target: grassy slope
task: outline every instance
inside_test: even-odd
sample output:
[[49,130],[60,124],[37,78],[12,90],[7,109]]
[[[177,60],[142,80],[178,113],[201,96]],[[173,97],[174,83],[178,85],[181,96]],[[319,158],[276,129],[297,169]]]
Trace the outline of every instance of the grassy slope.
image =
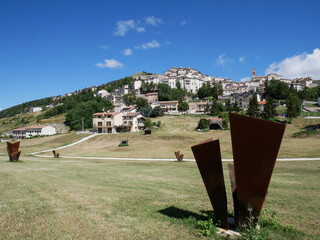
[[[88,135],[81,134],[77,134],[73,132],[72,133],[55,135],[46,137],[41,137],[37,138],[27,139],[20,141],[20,146],[19,150],[21,151],[21,156],[25,156],[29,153],[45,150],[54,148],[66,145],[74,142],[79,140],[83,138]],[[0,156],[7,156],[6,143],[0,143]]]
[[[221,149],[223,158],[232,158],[232,153],[230,131],[213,130],[209,132],[198,132],[194,130],[199,120],[199,117],[183,116],[176,117],[170,116],[165,116],[152,121],[162,121],[163,126],[158,130],[153,131],[152,135],[142,135],[142,133],[125,133],[109,135],[101,135],[73,147],[65,149],[59,151],[61,155],[111,157],[130,157],[153,158],[174,158],[173,151],[180,150],[185,156],[185,158],[194,158],[190,148],[191,146],[209,138],[220,139]],[[293,133],[298,132],[303,127],[310,124],[320,123],[320,120],[295,119],[293,124],[287,125],[285,135],[280,149],[279,158],[314,157],[320,157],[319,147],[320,143],[320,138],[315,137],[307,138],[292,138]],[[118,145],[122,139],[129,139],[129,146],[120,148],[119,149]]]
[[[35,113],[28,113],[20,115],[18,115],[8,118],[4,118],[0,119],[0,133],[4,133],[4,132],[12,130],[16,128],[23,127],[36,124],[47,124],[58,123],[63,124],[65,120],[65,118],[64,114],[59,115],[48,119],[44,119],[37,123],[37,116],[41,114],[41,112],[37,112]],[[25,120],[28,122],[24,124],[20,124],[20,117]]]
[[[195,162],[150,162],[80,161],[47,160],[25,157],[23,162],[15,163],[7,162],[6,158],[0,156],[0,231],[0,239],[198,239],[193,226],[188,223],[188,217],[192,216],[197,217],[206,216],[206,211],[210,211],[211,207]],[[278,211],[282,222],[292,225],[306,233],[305,239],[320,239],[319,218],[319,177],[320,161],[308,162],[281,162],[277,163],[270,187],[265,207],[271,206]],[[226,179],[226,184],[229,204],[231,208],[230,182]],[[224,175],[228,176],[227,165],[224,163]],[[278,236],[274,239],[286,239]]]

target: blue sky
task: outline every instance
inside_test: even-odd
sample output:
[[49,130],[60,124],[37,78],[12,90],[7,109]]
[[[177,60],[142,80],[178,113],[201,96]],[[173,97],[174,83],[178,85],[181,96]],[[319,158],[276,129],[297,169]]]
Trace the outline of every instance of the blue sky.
[[298,1],[212,1],[191,0],[177,1],[134,1],[130,0],[104,1],[63,0],[49,1],[38,0],[22,1],[0,1],[0,108],[4,109],[20,103],[49,96],[54,96],[91,86],[98,85],[142,71],[161,73],[171,67],[178,66],[195,68],[203,73],[218,77],[230,78],[234,81],[243,80],[251,76],[252,67],[255,67],[259,76],[269,72],[276,72],[288,78],[304,76],[311,76],[315,79],[320,79],[320,0]]

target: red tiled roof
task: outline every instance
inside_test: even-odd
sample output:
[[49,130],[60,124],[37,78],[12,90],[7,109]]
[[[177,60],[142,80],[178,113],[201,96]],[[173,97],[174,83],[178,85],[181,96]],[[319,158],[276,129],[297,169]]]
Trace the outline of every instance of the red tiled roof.
[[154,95],[158,95],[158,93],[156,92],[152,92],[150,93],[146,93],[145,96]]
[[34,125],[26,127],[28,129],[41,129],[45,127],[47,127],[47,125]]
[[132,112],[128,113],[122,117],[133,117],[138,115],[142,113],[139,112]]
[[177,101],[160,101],[160,104],[175,104],[173,103],[177,104],[179,102]]
[[207,120],[216,121],[223,121],[223,119],[221,118],[207,118]]
[[263,105],[267,103],[267,101],[259,101],[258,103],[259,105]]
[[103,112],[99,113],[94,113],[93,116],[115,116],[119,114],[121,112]]
[[28,129],[24,128],[18,128],[16,129],[11,130],[13,131],[26,131]]

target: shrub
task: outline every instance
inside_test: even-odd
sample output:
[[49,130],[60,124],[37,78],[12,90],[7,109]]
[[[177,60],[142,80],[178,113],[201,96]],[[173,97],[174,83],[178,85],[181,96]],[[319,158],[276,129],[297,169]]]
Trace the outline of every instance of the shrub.
[[210,120],[208,120],[203,118],[201,119],[200,120],[198,124],[197,129],[202,129],[200,130],[207,129],[208,129],[210,125]]

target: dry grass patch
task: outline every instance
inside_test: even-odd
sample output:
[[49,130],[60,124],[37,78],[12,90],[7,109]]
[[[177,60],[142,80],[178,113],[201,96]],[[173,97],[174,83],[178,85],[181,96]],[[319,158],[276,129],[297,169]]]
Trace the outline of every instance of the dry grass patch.
[[[219,139],[221,147],[222,158],[232,158],[232,150],[230,132],[229,130],[212,130],[208,132],[200,132],[195,130],[199,121],[200,117],[182,116],[163,116],[152,121],[162,121],[162,128],[153,131],[151,135],[143,135],[143,133],[124,133],[108,135],[103,135],[97,136],[87,141],[70,148],[59,150],[60,155],[73,156],[110,157],[145,158],[175,158],[173,151],[179,150],[184,154],[185,158],[194,158],[191,150],[191,146],[209,138]],[[319,123],[320,120],[299,119],[295,119],[293,124],[288,124],[285,133],[278,158],[316,157],[319,157],[319,150],[320,138],[308,138],[300,139],[292,137],[293,133],[297,132],[303,127],[307,125]],[[129,139],[129,146],[119,148],[118,145],[122,139]]]

